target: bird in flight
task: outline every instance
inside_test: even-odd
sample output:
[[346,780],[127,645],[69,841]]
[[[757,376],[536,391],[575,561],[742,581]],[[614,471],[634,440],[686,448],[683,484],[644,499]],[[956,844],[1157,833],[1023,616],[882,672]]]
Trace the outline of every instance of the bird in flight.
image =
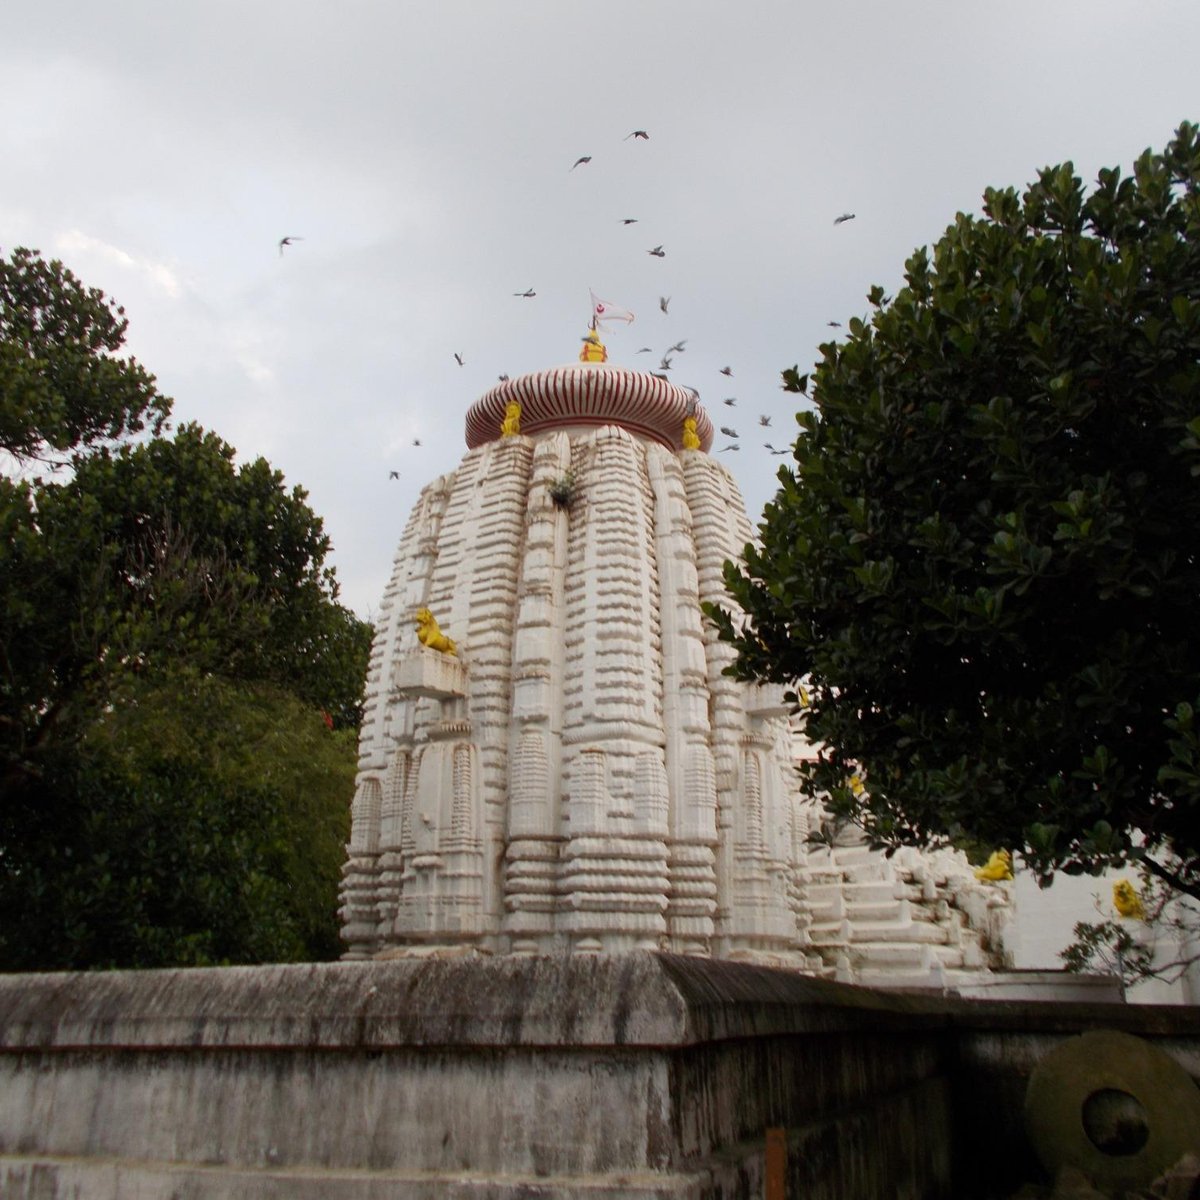
[[627,226],[637,222],[639,220],[635,218],[625,218],[621,219],[619,223]]
[[509,374],[500,374],[497,379],[501,382],[505,382],[509,381]]
[[664,314],[668,314],[668,308],[671,298],[672,297],[660,297],[659,304],[660,309]]
[[764,443],[765,448],[769,450],[772,455],[781,455],[789,453],[786,448],[782,449],[775,449],[771,443]]
[[572,171],[580,165],[589,163],[592,160],[590,155],[589,155],[579,157],[570,169]]
[[295,241],[304,240],[303,237],[295,235],[289,235],[280,239],[278,243],[279,251],[279,255],[282,256],[285,247],[292,245]]
[[849,212],[844,212],[844,213],[835,218],[833,223],[836,225],[846,222],[855,218],[856,214]]
[[723,375],[731,378],[733,373],[731,367],[727,366],[721,368],[719,373]]
[[739,451],[741,447],[737,444],[730,444],[722,448],[719,452],[730,451]]
[[639,140],[649,140],[649,133],[643,130],[634,130],[622,140],[629,140],[631,137]]
[[832,321],[827,322],[827,326],[834,327],[841,328],[841,323],[837,321]]
[[730,397],[723,400],[724,404],[731,407],[735,406],[737,402],[735,397]]
[[730,438],[736,439],[740,436],[736,431],[729,427],[721,426],[720,428],[720,432]]
[[389,480],[395,480],[400,478],[400,472],[392,469],[389,473]]
[[641,354],[639,353],[653,352],[651,347],[641,347],[636,353]]
[[669,371],[671,368],[672,360],[668,356],[664,355],[660,362],[660,370],[665,371]]
[[668,354],[684,352],[684,349],[687,339],[683,339],[667,349]]
[[412,446],[418,447],[422,445],[420,438],[414,438],[412,442]]
[[516,297],[527,298],[532,298],[536,296],[536,293],[532,287],[522,292],[514,293],[512,294]]
[[771,415],[759,415],[759,425],[765,427],[769,427],[771,423]]
[[464,361],[460,353],[456,352],[455,351],[454,356],[455,360],[460,367],[464,365]]
[[660,258],[665,257],[665,252],[660,244],[654,248],[647,251],[648,254]]

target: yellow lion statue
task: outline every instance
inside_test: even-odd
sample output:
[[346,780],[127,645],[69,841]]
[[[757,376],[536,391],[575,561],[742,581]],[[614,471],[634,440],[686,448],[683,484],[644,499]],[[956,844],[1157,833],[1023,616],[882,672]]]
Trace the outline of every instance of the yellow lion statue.
[[505,438],[520,435],[521,405],[515,400],[507,403],[505,416],[501,425],[501,437]]
[[457,650],[455,642],[444,634],[440,629],[437,621],[430,610],[423,606],[415,613],[418,640],[423,645],[435,650],[443,652],[453,656],[457,656]]
[[1010,855],[1008,851],[1003,849],[993,852],[985,864],[975,870],[975,877],[981,881],[998,882],[1012,879],[1013,875]]

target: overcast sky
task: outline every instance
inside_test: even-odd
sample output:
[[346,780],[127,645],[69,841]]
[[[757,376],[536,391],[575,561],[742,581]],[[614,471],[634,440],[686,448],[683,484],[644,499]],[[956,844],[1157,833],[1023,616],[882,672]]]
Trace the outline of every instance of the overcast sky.
[[[838,322],[863,313],[872,283],[895,289],[911,250],[935,240],[958,211],[976,211],[985,186],[1026,184],[1041,166],[1071,158],[1084,178],[1166,142],[1181,120],[1198,118],[1200,7],[1194,0],[880,3],[544,2],[121,2],[13,0],[0,33],[0,251],[31,245],[126,305],[131,349],[175,400],[175,420],[196,420],[233,443],[243,461],[262,455],[307,490],[332,539],[343,600],[365,616],[378,606],[399,535],[421,486],[462,458],[464,410],[503,372],[512,375],[574,360],[589,316],[589,290],[638,314],[636,323],[609,336],[610,362],[650,368],[669,344],[687,338],[670,378],[697,388],[717,422],[738,429],[740,451],[722,453],[757,520],[780,462],[762,446],[792,441],[794,407],[778,385],[783,367],[809,368]],[[282,236],[303,238],[279,254]]]

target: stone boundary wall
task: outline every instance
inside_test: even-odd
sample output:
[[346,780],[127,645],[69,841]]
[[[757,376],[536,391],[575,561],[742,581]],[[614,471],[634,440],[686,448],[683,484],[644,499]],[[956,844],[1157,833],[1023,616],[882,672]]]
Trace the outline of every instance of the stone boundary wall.
[[361,1200],[389,1197],[747,1197],[763,1195],[766,1130],[786,1129],[788,1196],[828,1200],[1000,1196],[1031,1177],[1019,1120],[1025,1080],[1037,1059],[1064,1038],[1099,1024],[1150,1037],[1200,1077],[1200,1013],[1190,1009],[935,1000],[885,994],[750,965],[645,952],[596,957],[431,959],[206,970],[0,976],[0,1196],[22,1200],[168,1200],[232,1197]]

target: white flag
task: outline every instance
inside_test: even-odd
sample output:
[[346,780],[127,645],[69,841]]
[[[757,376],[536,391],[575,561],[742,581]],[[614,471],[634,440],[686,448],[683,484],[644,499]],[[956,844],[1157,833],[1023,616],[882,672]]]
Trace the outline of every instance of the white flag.
[[597,324],[604,322],[619,321],[628,324],[634,320],[634,314],[627,310],[610,304],[598,298],[594,293],[590,293],[592,302],[593,318]]

